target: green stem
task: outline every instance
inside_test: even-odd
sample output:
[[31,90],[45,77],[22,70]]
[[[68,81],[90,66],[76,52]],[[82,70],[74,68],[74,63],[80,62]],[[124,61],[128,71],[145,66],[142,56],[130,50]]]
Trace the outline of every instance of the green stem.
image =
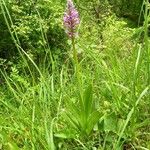
[[79,66],[77,52],[75,46],[75,40],[76,39],[72,38],[72,42],[73,52],[73,56],[74,66],[75,74],[77,78],[77,82],[79,86],[80,84],[80,75]]
[[73,55],[73,61],[74,65],[75,75],[77,79],[77,83],[80,95],[81,101],[80,99],[80,104],[82,108],[84,107],[83,102],[83,96],[82,92],[83,94],[82,89],[82,82],[80,74],[80,68],[78,60],[77,52],[75,46],[75,40],[73,36],[71,40],[72,40]]
[[[74,37],[72,37],[72,41],[73,53],[73,57],[75,66],[73,66],[77,69],[76,67],[78,66],[78,61],[77,52],[75,46],[75,41]],[[76,69],[76,71],[77,71],[77,70]]]
[[145,8],[145,15],[144,30],[144,41],[145,47],[147,58],[147,74],[148,76],[147,81],[147,85],[150,85],[150,58],[149,54],[150,56],[149,48],[148,33],[148,19],[149,15],[148,10],[149,12],[148,4],[149,6],[149,2],[150,1],[146,0],[145,5],[146,5]]

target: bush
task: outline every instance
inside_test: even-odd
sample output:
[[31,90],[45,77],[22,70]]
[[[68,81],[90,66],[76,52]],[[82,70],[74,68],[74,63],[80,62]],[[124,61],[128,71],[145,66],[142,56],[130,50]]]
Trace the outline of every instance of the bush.
[[138,23],[138,20],[140,13],[143,1],[144,0],[135,0],[137,1],[133,0],[108,0],[109,2],[112,6],[113,11],[119,16],[126,17],[130,19],[136,23]]
[[[40,60],[44,59],[45,54],[50,52],[51,51],[54,55],[58,55],[58,52],[61,58],[60,48],[63,51],[65,51],[67,46],[67,41],[65,33],[61,23],[62,17],[63,6],[60,2],[42,1],[34,2],[34,4],[31,0],[29,1],[9,1],[6,3],[2,4],[3,11],[1,11],[0,17],[2,21],[1,25],[1,29],[0,31],[2,36],[0,38],[1,42],[0,43],[0,57],[5,59],[12,60],[14,63],[18,61],[17,56],[18,58],[18,51],[12,39],[7,24],[6,26],[6,21],[4,18],[4,14],[6,15],[8,23],[9,23],[11,32],[14,36],[17,32],[17,38],[15,35],[14,37],[19,39],[20,45],[26,52],[32,56],[32,59],[38,62]],[[10,14],[11,20],[9,17]],[[13,24],[11,22],[12,20]]]

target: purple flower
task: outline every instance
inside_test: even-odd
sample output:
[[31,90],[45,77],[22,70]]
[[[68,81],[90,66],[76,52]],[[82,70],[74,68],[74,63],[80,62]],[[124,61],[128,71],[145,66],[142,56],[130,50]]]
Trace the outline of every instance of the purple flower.
[[75,38],[76,32],[77,27],[80,22],[78,11],[76,9],[72,1],[73,0],[67,0],[67,7],[66,11],[64,15],[63,22],[64,20],[64,25],[66,29],[66,33],[70,36],[69,37],[73,38],[74,36]]

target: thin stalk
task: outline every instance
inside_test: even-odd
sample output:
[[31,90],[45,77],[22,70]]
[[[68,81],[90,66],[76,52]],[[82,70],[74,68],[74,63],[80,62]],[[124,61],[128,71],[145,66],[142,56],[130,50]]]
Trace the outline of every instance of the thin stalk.
[[150,58],[149,54],[150,56],[149,47],[148,34],[148,30],[149,22],[148,24],[149,20],[149,1],[147,0],[145,2],[145,11],[144,20],[145,18],[144,25],[144,48],[146,52],[147,60],[147,76],[148,74],[147,81],[147,86],[150,85]]
[[77,82],[80,94],[82,102],[81,100],[80,103],[82,107],[83,105],[83,99],[82,92],[83,94],[82,89],[82,85],[80,73],[80,66],[79,65],[77,53],[75,45],[75,41],[74,37],[71,39],[72,41],[73,54],[74,64],[75,73],[77,80]]

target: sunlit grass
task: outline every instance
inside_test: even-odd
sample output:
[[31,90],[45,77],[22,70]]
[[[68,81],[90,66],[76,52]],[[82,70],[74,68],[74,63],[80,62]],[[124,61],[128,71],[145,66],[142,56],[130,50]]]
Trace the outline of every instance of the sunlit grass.
[[[12,38],[21,57],[19,58],[28,66],[21,71],[14,65],[9,73],[1,68],[0,72],[4,80],[0,90],[0,149],[41,149],[45,150],[64,149],[88,150],[92,149],[103,150],[115,149],[113,150],[132,149],[144,149],[148,150],[150,147],[150,122],[149,118],[150,111],[149,107],[150,103],[150,86],[149,45],[148,28],[149,10],[148,3],[146,3],[145,18],[144,24],[139,33],[138,28],[130,29],[124,20],[120,20],[114,15],[107,18],[106,24],[102,32],[102,39],[99,39],[99,25],[95,23],[91,24],[87,24],[87,20],[83,16],[79,31],[80,35],[75,44],[78,55],[78,61],[76,65],[80,65],[79,75],[76,75],[70,54],[70,50],[68,49],[67,59],[60,64],[56,61],[51,53],[50,48],[47,42],[47,38],[39,21],[42,39],[45,44],[45,57],[41,64],[37,64],[20,45],[19,39],[16,31],[12,29],[13,23],[10,13],[4,0],[1,0],[1,7],[3,15]],[[83,106],[79,103],[83,100],[85,102]],[[40,12],[37,11],[37,15],[40,17]],[[134,36],[138,31],[138,36]],[[77,77],[80,82],[78,85]],[[142,37],[142,43],[140,40]]]

